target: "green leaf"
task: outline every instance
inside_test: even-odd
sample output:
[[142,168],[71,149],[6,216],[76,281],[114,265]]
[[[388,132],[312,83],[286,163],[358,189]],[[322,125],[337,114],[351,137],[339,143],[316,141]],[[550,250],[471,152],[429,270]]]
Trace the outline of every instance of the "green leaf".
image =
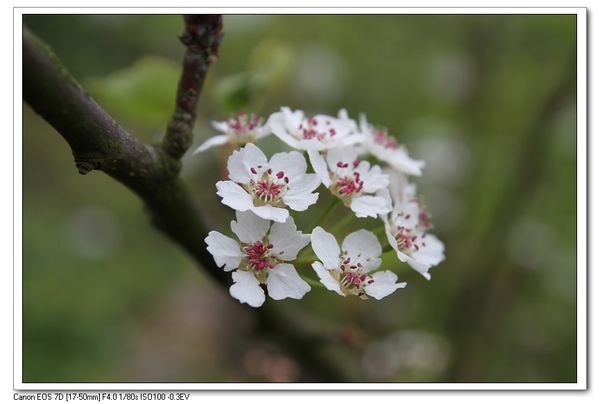
[[105,77],[89,79],[86,83],[86,87],[92,96],[98,100],[108,111],[116,117],[133,123],[145,126],[164,126],[173,112],[176,91],[179,75],[179,66],[170,60],[156,56],[147,56],[139,59],[129,67],[115,72]]

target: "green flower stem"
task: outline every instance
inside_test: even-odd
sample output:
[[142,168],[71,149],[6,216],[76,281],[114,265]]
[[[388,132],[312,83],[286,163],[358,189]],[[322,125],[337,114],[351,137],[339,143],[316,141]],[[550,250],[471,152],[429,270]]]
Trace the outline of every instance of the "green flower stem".
[[338,203],[339,199],[335,197],[334,196],[330,203],[318,219],[314,221],[310,227],[311,231],[322,223],[325,219]]
[[301,277],[302,279],[310,285],[313,286],[321,288],[324,288],[324,285],[320,282],[314,279],[302,276]]

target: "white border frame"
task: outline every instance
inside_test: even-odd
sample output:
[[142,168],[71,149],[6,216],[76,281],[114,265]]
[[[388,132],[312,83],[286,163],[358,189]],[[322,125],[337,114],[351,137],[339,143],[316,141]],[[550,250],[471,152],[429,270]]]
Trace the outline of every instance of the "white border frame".
[[[13,118],[14,136],[14,168],[13,289],[13,320],[13,388],[24,393],[34,391],[141,391],[290,390],[518,390],[587,390],[587,367],[588,361],[587,338],[587,199],[587,8],[560,7],[556,8],[533,7],[515,8],[508,7],[410,8],[384,7],[378,8],[354,7],[345,8],[333,7],[289,7],[237,8],[227,7],[185,8],[130,7],[118,8],[78,8],[14,7],[13,12],[14,80]],[[550,14],[572,14],[577,16],[577,383],[571,383],[344,383],[130,383],[23,383],[22,377],[22,168],[22,14],[181,14],[199,11],[206,13],[239,14]]]

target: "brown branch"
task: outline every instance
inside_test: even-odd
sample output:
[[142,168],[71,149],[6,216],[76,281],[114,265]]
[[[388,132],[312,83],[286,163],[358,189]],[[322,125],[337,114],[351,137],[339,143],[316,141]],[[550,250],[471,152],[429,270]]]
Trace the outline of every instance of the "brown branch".
[[170,155],[160,146],[144,144],[127,132],[90,97],[64,67],[50,49],[25,28],[23,32],[23,91],[25,101],[60,133],[71,147],[77,168],[82,175],[94,169],[103,171],[135,192],[145,204],[154,224],[195,258],[215,280],[225,285],[229,283],[229,276],[215,265],[203,242],[207,231],[185,188],[179,179],[180,161]]
[[218,15],[184,15],[185,28],[180,41],[187,47],[182,64],[182,72],[177,91],[175,111],[167,129],[162,145],[165,151],[172,157],[178,159],[187,151],[191,144],[193,136],[192,132],[196,117],[196,108],[209,65],[216,60],[219,46],[223,36],[222,16]]

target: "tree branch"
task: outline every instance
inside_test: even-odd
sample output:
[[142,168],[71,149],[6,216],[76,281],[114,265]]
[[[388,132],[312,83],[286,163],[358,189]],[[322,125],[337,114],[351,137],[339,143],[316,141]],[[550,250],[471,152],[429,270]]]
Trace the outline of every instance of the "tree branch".
[[180,41],[187,47],[182,66],[182,74],[178,86],[175,111],[167,129],[162,145],[164,149],[171,157],[179,159],[191,145],[193,134],[193,129],[196,117],[195,111],[209,65],[215,61],[218,53],[218,48],[223,37],[222,26],[222,17],[218,15],[184,15],[185,28]]
[[[79,173],[86,174],[93,169],[103,171],[137,194],[145,204],[154,224],[178,245],[182,247],[220,284],[228,288],[231,279],[229,274],[217,267],[202,241],[208,232],[178,175],[181,165],[180,158],[190,145],[195,117],[195,110],[207,69],[216,56],[222,33],[221,16],[185,16],[186,27],[181,40],[187,46],[182,73],[178,88],[175,112],[162,142],[158,145],[144,144],[127,132],[90,97],[64,67],[48,46],[32,34],[26,27],[23,31],[23,86],[24,100],[53,127],[70,144]],[[321,339],[315,333],[311,335],[290,323],[279,310],[272,307],[256,312],[260,332],[271,337],[289,352],[310,374],[311,380],[336,382],[344,379],[343,373],[319,354],[315,343]]]
[[23,88],[25,101],[63,136],[71,147],[77,168],[81,174],[86,174],[93,169],[103,171],[136,193],[146,205],[155,225],[192,255],[217,281],[225,285],[230,281],[228,275],[217,267],[202,242],[207,231],[189,197],[187,191],[177,176],[181,165],[180,161],[167,153],[161,146],[144,144],[127,132],[90,97],[64,67],[52,51],[25,27],[23,33]]

